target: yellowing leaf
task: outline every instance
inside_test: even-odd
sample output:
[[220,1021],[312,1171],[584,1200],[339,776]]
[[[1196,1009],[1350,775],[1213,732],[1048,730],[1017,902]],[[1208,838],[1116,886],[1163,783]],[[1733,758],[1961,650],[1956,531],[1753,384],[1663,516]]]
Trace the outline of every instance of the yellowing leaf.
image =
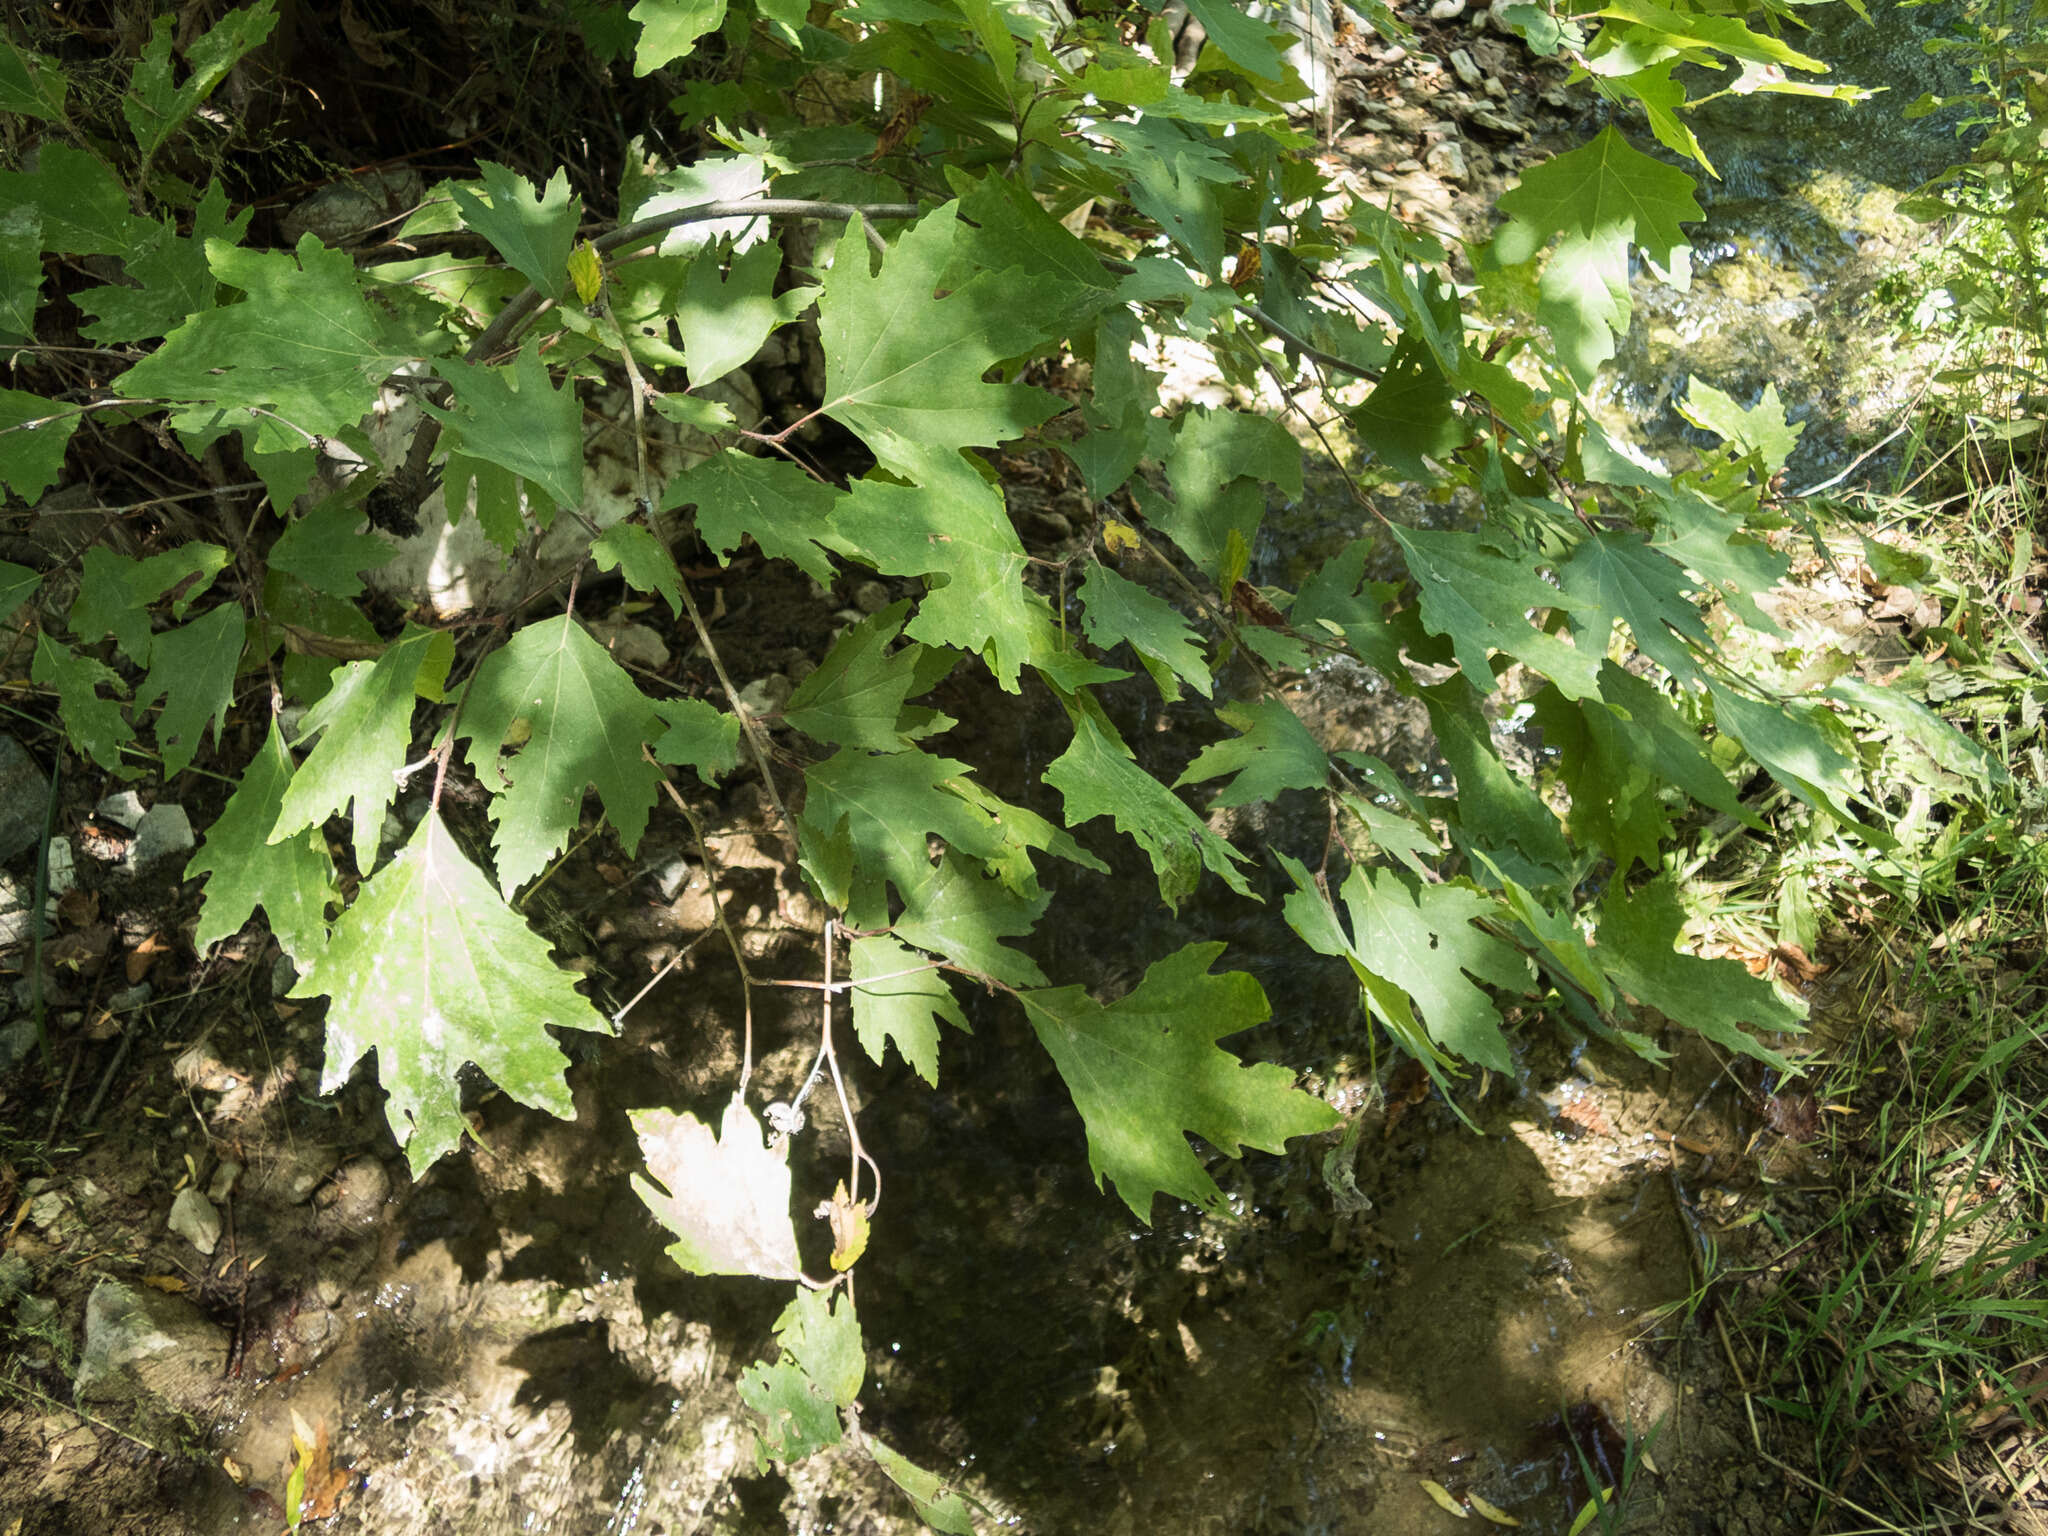
[[865,1253],[870,1234],[869,1207],[850,1198],[845,1181],[841,1179],[836,1186],[832,1199],[824,1206],[834,1237],[834,1249],[829,1259],[834,1272],[846,1271]]
[[1510,1515],[1475,1492],[1467,1491],[1466,1500],[1472,1510],[1490,1523],[1507,1528],[1519,1528],[1523,1522],[1519,1519]]
[[1419,1479],[1419,1486],[1439,1507],[1461,1519],[1468,1519],[1471,1512],[1441,1485],[1432,1479]]
[[569,274],[579,300],[587,305],[595,301],[602,286],[602,261],[593,244],[586,239],[572,251],[568,263]]
[[611,1032],[608,1022],[574,987],[575,976],[553,965],[546,942],[516,917],[451,837],[437,812],[429,811],[407,846],[368,881],[289,996],[295,998],[329,995],[322,1093],[340,1088],[364,1053],[375,1049],[390,1124],[416,1175],[459,1143],[468,1126],[461,1113],[456,1078],[465,1064],[474,1064],[512,1099],[566,1118],[575,1111],[563,1074],[567,1060],[544,1026]]
[[1115,555],[1135,551],[1140,547],[1141,540],[1136,530],[1129,525],[1111,518],[1104,523],[1102,536],[1105,547]]
[[663,1227],[677,1236],[667,1253],[682,1268],[694,1274],[748,1275],[774,1279],[797,1279],[801,1269],[790,1211],[791,1175],[783,1154],[765,1145],[760,1125],[742,1100],[736,1097],[726,1106],[719,1135],[692,1115],[659,1109],[630,1110],[628,1114],[655,1183],[633,1174],[632,1187]]

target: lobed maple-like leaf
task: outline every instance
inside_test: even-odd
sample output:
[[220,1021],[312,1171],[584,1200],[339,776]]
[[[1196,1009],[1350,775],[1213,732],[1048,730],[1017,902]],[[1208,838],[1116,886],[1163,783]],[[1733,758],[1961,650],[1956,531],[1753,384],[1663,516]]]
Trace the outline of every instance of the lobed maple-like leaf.
[[995,816],[962,796],[951,781],[970,772],[965,764],[913,750],[886,755],[848,747],[805,771],[806,795],[798,830],[806,862],[832,905],[848,909],[849,920],[860,926],[882,926],[889,920],[882,882],[892,883],[901,894],[922,891],[934,877],[929,838],[934,836],[971,857],[984,858],[1000,852],[1004,838]]
[[1151,860],[1162,898],[1172,910],[1197,887],[1204,866],[1240,895],[1252,894],[1238,867],[1244,856],[1214,832],[1168,788],[1137,765],[1131,752],[1092,696],[1077,695],[1064,700],[1075,734],[1068,750],[1045,769],[1044,781],[1062,793],[1065,824],[1072,828],[1103,814],[1111,816],[1117,829],[1133,837]]
[[1503,871],[1535,887],[1554,886],[1566,878],[1574,860],[1558,815],[1528,780],[1510,770],[1497,747],[1481,694],[1460,674],[1418,692],[1428,710],[1440,751],[1456,776],[1457,796],[1451,828],[1455,841],[1469,852],[1487,854]]
[[[595,784],[621,845],[629,855],[637,848],[658,790],[660,770],[646,760],[641,748],[663,734],[663,717],[611,656],[567,614],[524,627],[479,666],[456,731],[471,740],[466,756],[473,771],[496,792],[491,805],[499,880],[506,897],[543,870],[578,824],[586,785]],[[503,761],[499,753],[510,744],[517,753]],[[515,738],[515,726],[524,731],[523,745]]]
[[1686,397],[1675,404],[1678,411],[1691,425],[1713,432],[1744,454],[1756,454],[1765,477],[1782,470],[1795,448],[1806,423],[1789,423],[1774,383],[1767,383],[1755,407],[1739,407],[1732,397],[1695,377],[1690,380]]
[[247,250],[215,239],[205,245],[213,277],[246,294],[241,302],[195,313],[166,337],[161,347],[114,381],[111,387],[127,395],[196,402],[208,410],[189,413],[196,420],[217,428],[222,410],[249,413],[255,422],[251,441],[258,451],[273,452],[303,448],[308,435],[333,435],[356,428],[374,407],[386,380],[422,356],[446,349],[446,334],[412,330],[365,298],[362,279],[348,253],[325,247],[310,233],[302,237],[295,252]]
[[813,672],[799,686],[782,711],[785,721],[820,741],[884,752],[898,751],[908,744],[900,723],[908,696],[918,690],[921,658],[926,648],[913,643],[890,653],[886,648],[896,639],[911,607],[908,602],[897,602],[845,630]]
[[903,1457],[872,1434],[863,1434],[864,1445],[878,1465],[909,1499],[919,1519],[933,1529],[951,1536],[975,1536],[975,1528],[967,1500],[943,1478],[920,1467]]
[[122,113],[147,164],[170,136],[202,105],[237,62],[268,39],[277,22],[274,0],[254,0],[249,4],[237,6],[182,50],[186,67],[183,81],[175,84],[172,58],[174,24],[169,16],[158,16],[131,77],[129,91],[122,101]]
[[739,758],[740,725],[737,718],[700,699],[671,699],[656,704],[656,709],[668,728],[652,747],[658,762],[672,766],[690,766],[707,785],[736,766]]
[[1493,550],[1476,534],[1447,530],[1396,528],[1392,530],[1417,581],[1422,616],[1430,632],[1450,636],[1461,669],[1476,689],[1487,694],[1496,686],[1489,653],[1498,648],[1551,679],[1571,698],[1584,697],[1596,691],[1599,653],[1575,648],[1569,642],[1530,623],[1530,609],[1575,609],[1581,601],[1544,581],[1527,559],[1512,559]]
[[737,1388],[742,1401],[762,1418],[761,1447],[766,1456],[789,1464],[843,1439],[841,1412],[856,1400],[866,1373],[862,1339],[852,1297],[845,1292],[801,1289],[774,1325],[780,1352],[774,1363],[757,1362],[743,1371]]
[[631,1109],[628,1115],[654,1183],[634,1173],[631,1186],[662,1226],[677,1237],[667,1255],[687,1272],[702,1275],[744,1275],[783,1280],[796,1280],[802,1271],[791,1213],[791,1179],[786,1144],[775,1150],[766,1145],[759,1122],[737,1095],[726,1107],[718,1134],[691,1114],[658,1109]]
[[1220,569],[1233,532],[1249,547],[1263,518],[1269,484],[1291,499],[1299,498],[1303,490],[1301,448],[1276,419],[1251,413],[1193,408],[1179,416],[1165,466],[1173,494],[1172,503],[1155,503],[1150,516],[1195,562],[1213,575]]
[[1745,1022],[1776,1033],[1802,1031],[1799,1015],[1770,984],[1731,959],[1708,960],[1676,949],[1686,919],[1674,879],[1666,874],[1631,892],[1618,880],[1611,885],[1601,907],[1594,943],[1597,960],[1621,991],[1720,1045],[1785,1071],[1786,1060],[1740,1027]]
[[892,1039],[905,1062],[932,1087],[938,1082],[939,1021],[972,1032],[945,978],[920,954],[885,934],[854,939],[850,947],[853,1022],[856,1036],[871,1059],[881,1064]]
[[592,547],[592,555],[600,571],[619,570],[626,583],[637,590],[662,596],[671,608],[672,615],[681,616],[680,572],[667,545],[650,530],[637,522],[619,522],[604,530]]
[[1087,1131],[1090,1166],[1099,1188],[1107,1177],[1140,1220],[1149,1223],[1155,1195],[1164,1191],[1214,1214],[1225,1206],[1223,1195],[1185,1139],[1193,1131],[1225,1156],[1238,1157],[1246,1145],[1278,1154],[1290,1138],[1327,1131],[1342,1119],[1329,1105],[1293,1087],[1293,1072],[1273,1063],[1246,1065],[1216,1045],[1217,1040],[1263,1022],[1271,1013],[1264,991],[1246,972],[1209,973],[1226,946],[1220,942],[1189,945],[1149,967],[1137,988],[1104,1007],[1077,986],[1017,993],[1029,1019],[1072,1093]]
[[136,709],[145,710],[161,698],[164,702],[156,726],[156,737],[163,760],[163,777],[169,780],[190,765],[203,739],[205,726],[211,720],[217,743],[233,698],[235,679],[247,635],[247,625],[239,603],[224,603],[180,628],[155,636],[150,669],[136,695]]
[[829,485],[787,461],[761,458],[730,448],[669,480],[661,501],[663,511],[694,505],[697,531],[724,565],[744,538],[751,537],[766,557],[787,559],[824,585],[836,575],[827,551],[835,546],[827,529],[838,493]]
[[568,260],[574,247],[581,209],[581,199],[570,194],[566,170],[558,170],[540,190],[502,164],[483,159],[477,166],[487,200],[471,187],[455,182],[447,187],[468,228],[483,236],[513,268],[550,299],[563,300],[569,293]]
[[119,704],[99,694],[102,685],[125,693],[120,677],[102,663],[50,638],[47,633],[38,633],[30,670],[31,682],[56,691],[59,717],[72,744],[110,773],[122,769],[121,748],[135,736]]
[[32,341],[35,330],[35,315],[41,300],[41,288],[44,281],[42,228],[40,211],[32,207],[0,208],[0,344]]
[[230,219],[225,189],[214,181],[192,211],[189,233],[181,235],[168,218],[150,241],[138,239],[123,262],[126,281],[84,290],[74,297],[79,307],[96,318],[81,331],[101,343],[126,343],[161,337],[190,315],[217,307],[220,285],[207,261],[206,244],[212,239],[238,246],[255,211],[247,207]]
[[1287,789],[1321,789],[1328,781],[1330,763],[1299,717],[1283,701],[1268,699],[1225,705],[1218,709],[1218,717],[1241,733],[1236,737],[1204,748],[1175,782],[1176,789],[1232,773],[1237,776],[1212,799],[1212,808],[1229,808],[1272,798]]
[[[571,383],[553,387],[537,341],[529,341],[509,367],[488,367],[444,360],[435,370],[451,385],[457,409],[442,409],[423,401],[424,408],[451,430],[451,452],[468,464],[481,460],[546,495],[553,507],[575,507],[581,503],[585,462],[580,409]],[[451,457],[447,502],[453,510],[466,505],[470,481],[479,481],[478,512],[486,531],[502,547],[510,549],[524,532],[514,486],[485,481]]]
[[839,244],[819,302],[818,322],[827,371],[824,411],[858,433],[889,469],[915,477],[922,467],[898,456],[904,445],[938,449],[990,446],[1023,436],[1063,407],[1051,394],[1019,384],[983,382],[989,368],[1046,340],[1038,317],[1039,281],[1028,272],[978,273],[940,299],[935,292],[947,278],[958,230],[957,203],[949,203],[922,218],[901,235],[878,270],[872,269],[860,219],[854,218]]
[[392,644],[375,660],[350,662],[335,673],[330,690],[303,715],[294,745],[320,738],[286,787],[277,823],[266,840],[276,844],[353,806],[353,844],[359,873],[373,869],[385,812],[398,793],[395,772],[407,762],[414,698],[439,699],[455,651],[448,635],[413,629]]
[[123,655],[140,667],[150,661],[153,636],[148,607],[183,583],[172,609],[179,618],[228,562],[228,551],[216,545],[194,541],[140,560],[120,555],[96,545],[85,551],[79,591],[68,616],[72,637],[85,644],[111,634]]
[[715,254],[706,250],[691,261],[674,314],[692,387],[701,388],[754,358],[773,331],[797,319],[820,293],[817,287],[799,286],[777,293],[774,287],[781,268],[781,249],[773,243],[763,242],[733,256],[729,271],[721,275]]
[[635,52],[634,76],[643,77],[694,51],[699,38],[718,29],[725,17],[728,0],[637,0],[627,15],[643,27]]
[[545,1026],[611,1033],[610,1024],[574,987],[575,976],[552,963],[546,942],[514,914],[450,836],[437,811],[428,810],[405,848],[367,881],[289,996],[330,996],[321,1092],[339,1089],[363,1055],[375,1049],[387,1120],[415,1175],[458,1146],[468,1127],[462,1115],[456,1076],[471,1063],[512,1099],[568,1119],[575,1111],[563,1073],[567,1060]]
[[1648,543],[1640,533],[1599,532],[1581,542],[1557,573],[1561,586],[1574,603],[1573,627],[1587,653],[1604,656],[1616,621],[1626,622],[1636,648],[1681,681],[1700,678],[1699,656],[1716,650],[1683,567]]
[[359,573],[381,567],[397,555],[397,547],[390,541],[365,531],[364,512],[337,495],[293,519],[266,556],[269,567],[297,577],[313,590],[340,598],[354,598],[365,589]]
[[1050,893],[1035,886],[1020,891],[977,862],[948,849],[930,875],[919,886],[904,892],[905,908],[892,926],[900,939],[943,956],[966,969],[1014,986],[1044,985],[1046,978],[1030,958],[1002,943],[1003,939],[1027,935],[1050,901]]
[[97,155],[53,139],[38,148],[34,171],[0,171],[0,213],[25,208],[38,212],[44,249],[61,254],[125,256],[156,241],[162,226],[135,215],[128,193],[107,163]]
[[1180,698],[1178,677],[1206,698],[1212,687],[1211,673],[1192,629],[1173,605],[1100,563],[1091,565],[1078,593],[1083,609],[1083,629],[1090,641],[1105,649],[1128,641],[1168,704]]
[[66,448],[82,417],[77,410],[22,391],[0,389],[0,484],[26,502],[34,503],[61,478]]
[[265,741],[245,769],[241,781],[185,868],[184,879],[209,878],[192,945],[202,956],[212,944],[237,932],[260,906],[279,945],[303,968],[324,945],[327,937],[326,910],[341,898],[322,829],[310,827],[274,844],[266,841],[277,820],[294,765],[275,719]]

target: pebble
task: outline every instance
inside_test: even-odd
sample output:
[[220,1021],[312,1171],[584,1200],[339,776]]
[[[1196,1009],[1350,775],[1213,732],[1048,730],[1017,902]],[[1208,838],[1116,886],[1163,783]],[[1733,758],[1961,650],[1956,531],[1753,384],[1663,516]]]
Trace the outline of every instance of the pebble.
[[778,715],[794,691],[794,686],[786,675],[775,671],[755,680],[740,690],[739,703],[751,716]]
[[127,853],[125,864],[130,873],[139,872],[163,858],[190,851],[197,843],[188,815],[181,805],[159,803],[144,815],[135,830],[135,837]]
[[889,606],[890,598],[886,586],[878,580],[869,580],[859,583],[852,595],[853,606],[864,615],[872,615]]
[[222,1162],[215,1172],[208,1186],[207,1198],[217,1203],[225,1201],[231,1196],[243,1170],[241,1163],[230,1160]]
[[1484,90],[1485,77],[1470,53],[1463,48],[1452,50],[1448,56],[1453,72],[1461,83],[1470,89]]
[[1425,161],[1427,169],[1444,181],[1461,182],[1467,179],[1468,169],[1461,144],[1456,139],[1447,139],[1430,147],[1426,154]]
[[127,790],[105,797],[95,809],[95,817],[112,822],[131,832],[136,830],[148,812],[137,791]]
[[1434,0],[1427,12],[1428,19],[1437,22],[1445,22],[1458,19],[1465,14],[1467,7],[1467,0]]
[[222,1232],[222,1220],[216,1208],[196,1186],[189,1186],[178,1194],[171,1209],[168,1226],[173,1233],[184,1238],[202,1254],[210,1256],[215,1252]]
[[107,1278],[96,1286],[87,1302],[84,1343],[73,1393],[80,1399],[126,1396],[139,1387],[178,1403],[195,1402],[216,1389],[227,1362],[229,1337],[185,1299]]

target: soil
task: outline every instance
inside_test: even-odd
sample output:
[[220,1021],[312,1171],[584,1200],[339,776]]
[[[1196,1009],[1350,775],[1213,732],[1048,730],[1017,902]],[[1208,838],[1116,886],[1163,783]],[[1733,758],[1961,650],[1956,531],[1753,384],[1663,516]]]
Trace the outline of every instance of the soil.
[[[1595,1484],[1626,1487],[1612,1529],[1753,1536],[1807,1525],[1808,1493],[1760,1456],[1798,1463],[1798,1446],[1760,1440],[1700,1269],[1705,1242],[1732,1252],[1764,1191],[1826,1178],[1805,1149],[1763,1123],[1764,1087],[1674,1030],[1664,1071],[1584,1042],[1540,1016],[1518,1029],[1518,1076],[1468,1081],[1456,1106],[1378,1061],[1348,973],[1304,960],[1273,914],[1203,892],[1170,920],[1128,847],[1087,836],[1115,873],[1089,893],[1087,919],[1052,918],[1033,946],[1047,973],[1114,995],[1189,933],[1219,935],[1272,996],[1276,1021],[1231,1043],[1249,1056],[1311,1064],[1310,1084],[1354,1117],[1355,1134],[1214,1167],[1232,1206],[1221,1220],[1162,1205],[1147,1228],[1093,1184],[1074,1107],[1020,1019],[988,999],[970,1000],[971,1037],[949,1033],[936,1092],[894,1060],[852,1066],[856,1112],[889,1191],[858,1285],[871,1362],[864,1426],[975,1497],[1000,1528],[1023,1532],[1405,1533],[1450,1528],[1430,1488],[1505,1508],[1531,1534],[1567,1531]],[[94,856],[101,782],[66,781],[57,824],[79,850],[80,899],[64,925],[77,963],[52,971],[54,1055],[1,1075],[0,1531],[12,1536],[279,1530],[296,1432],[315,1441],[312,1514],[336,1532],[900,1532],[919,1527],[865,1458],[833,1452],[791,1469],[761,1467],[735,1381],[768,1347],[781,1287],[683,1275],[627,1179],[640,1163],[625,1111],[658,1104],[714,1118],[737,1077],[740,997],[687,828],[662,815],[634,858],[596,836],[547,884],[530,914],[609,1012],[683,953],[610,1041],[567,1034],[576,1119],[548,1119],[473,1084],[472,1141],[416,1179],[390,1137],[371,1070],[323,1099],[320,1010],[284,999],[290,971],[259,926],[201,959],[188,944],[197,893],[170,860],[136,876]],[[1457,234],[1525,155],[1572,125],[1565,97],[1501,37],[1460,20],[1409,52],[1351,38],[1333,154],[1407,218]],[[222,1372],[178,1399],[73,1402],[87,1298],[109,1276],[183,1297],[230,1339]],[[696,789],[749,963],[767,977],[815,977],[821,915],[786,861],[757,784],[740,774],[717,794]],[[691,573],[746,681],[815,664],[863,582],[827,593],[783,569],[745,562]],[[1065,736],[1050,698],[997,696],[962,673],[938,701],[963,723],[938,743],[1020,803]],[[1327,745],[1371,751],[1418,780],[1433,767],[1425,726],[1359,668],[1312,679],[1302,703]],[[768,989],[754,999],[761,1096],[789,1098],[817,1040],[809,995]],[[1160,709],[1144,680],[1110,690],[1110,708],[1153,769],[1172,774],[1216,733],[1202,713]],[[1021,528],[1036,553],[1066,553],[1086,540],[1053,460],[1005,463]],[[1225,828],[1271,881],[1267,848],[1320,857],[1320,817],[1286,801]],[[846,1134],[824,1105],[795,1153],[800,1209],[827,1195]],[[659,611],[629,615],[666,641],[668,682],[709,694],[709,667]],[[210,1255],[167,1226],[175,1196],[208,1189],[224,1223]],[[1460,89],[1438,57],[1465,46],[1507,99]],[[1462,183],[1408,165],[1451,138],[1464,144]],[[1357,521],[1325,501],[1296,519],[1302,538]],[[174,786],[203,830],[220,787]],[[104,1000],[141,980],[151,995],[105,1020]],[[599,617],[624,594],[591,583],[578,610]],[[820,1223],[803,1237],[818,1271],[831,1242]],[[230,766],[255,746],[244,726],[220,750]]]

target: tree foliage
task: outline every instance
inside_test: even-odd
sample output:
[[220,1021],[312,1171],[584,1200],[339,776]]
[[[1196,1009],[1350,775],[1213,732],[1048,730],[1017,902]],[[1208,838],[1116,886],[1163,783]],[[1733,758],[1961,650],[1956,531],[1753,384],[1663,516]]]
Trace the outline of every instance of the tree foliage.
[[[1740,1027],[1794,1028],[1791,1009],[1731,961],[1687,957],[1665,853],[1692,807],[1754,821],[1731,768],[1759,769],[1855,836],[1873,800],[1848,722],[1869,699],[1786,675],[1728,636],[1770,622],[1756,600],[1786,569],[1764,485],[1792,444],[1781,410],[1694,389],[1690,417],[1736,451],[1684,473],[1638,463],[1587,419],[1584,392],[1629,319],[1633,259],[1682,279],[1698,162],[1677,65],[1734,67],[1749,89],[1800,89],[1819,65],[1777,36],[1776,7],[1647,2],[1497,9],[1536,53],[1568,56],[1588,88],[1641,108],[1657,153],[1627,119],[1522,176],[1492,241],[1457,253],[1331,185],[1289,112],[1305,94],[1284,34],[1221,0],[1196,2],[1210,45],[1183,82],[1146,47],[1143,11],[1020,0],[876,0],[824,14],[767,0],[638,0],[634,71],[685,70],[679,122],[723,150],[682,168],[642,153],[614,197],[617,234],[578,243],[598,203],[486,160],[431,215],[503,264],[495,280],[455,289],[432,264],[377,269],[306,234],[291,250],[254,249],[221,191],[151,178],[152,161],[272,21],[268,1],[233,12],[174,59],[168,30],[153,32],[123,100],[135,152],[75,147],[61,70],[0,43],[0,98],[53,128],[31,168],[0,173],[0,328],[34,335],[48,261],[117,263],[126,281],[82,296],[94,336],[133,348],[105,386],[57,399],[0,391],[0,484],[29,499],[55,484],[83,413],[150,416],[195,456],[230,438],[271,489],[267,557],[193,543],[137,562],[94,548],[68,617],[44,613],[32,668],[77,749],[114,772],[142,740],[176,773],[277,657],[292,728],[273,728],[189,872],[208,877],[202,944],[261,910],[305,972],[296,996],[329,996],[326,1086],[374,1049],[395,1135],[419,1168],[460,1143],[454,1073],[471,1062],[524,1103],[570,1112],[553,1027],[607,1027],[510,902],[562,852],[590,789],[628,854],[654,810],[663,763],[727,774],[758,735],[736,700],[651,693],[564,610],[507,614],[504,637],[457,675],[447,630],[378,635],[351,607],[387,549],[359,515],[370,481],[304,504],[318,445],[351,440],[394,376],[413,378],[435,421],[427,464],[503,547],[526,547],[584,495],[581,383],[611,369],[675,420],[720,420],[692,395],[798,319],[815,319],[825,382],[815,406],[858,444],[839,480],[780,456],[794,428],[733,433],[598,538],[596,563],[648,597],[695,613],[671,540],[694,536],[722,561],[746,542],[820,580],[870,570],[922,589],[847,630],[782,712],[804,766],[778,786],[811,888],[850,929],[855,1036],[937,1081],[946,1024],[965,1027],[952,979],[1014,993],[1080,1106],[1091,1167],[1145,1220],[1159,1192],[1212,1208],[1220,1195],[1188,1133],[1227,1157],[1328,1128],[1337,1116],[1276,1064],[1246,1066],[1216,1043],[1267,1016],[1260,986],[1199,940],[1158,961],[1130,994],[1105,1004],[1019,948],[1053,898],[1104,866],[1072,833],[1131,839],[1172,908],[1209,880],[1250,901],[1268,887],[1306,948],[1347,962],[1372,1020],[1437,1075],[1513,1065],[1500,1004],[1545,996],[1588,1026],[1655,1052],[1635,1003],[1734,1049],[1771,1054]],[[1270,494],[1302,494],[1302,450],[1281,421],[1249,410],[1162,406],[1148,347],[1192,342],[1248,397],[1315,388],[1358,443],[1358,541],[1285,593],[1246,581]],[[739,1101],[720,1139],[692,1120],[642,1123],[661,1190],[642,1185],[691,1266],[790,1277],[785,1211],[729,1208],[734,1190],[787,1204],[787,1176]],[[836,1443],[863,1376],[851,1297],[800,1290],[743,1391],[776,1458]],[[958,665],[1055,699],[1071,733],[1044,754],[1063,826],[989,793],[968,763],[924,743],[952,724],[924,699]],[[1348,655],[1427,708],[1456,787],[1432,798],[1313,731],[1287,707],[1288,677]],[[1098,516],[1086,549],[1055,572],[1025,552],[994,454],[1012,443],[1068,457]],[[1103,702],[1133,656],[1167,699],[1211,699],[1229,733],[1169,785],[1141,762]],[[496,832],[488,876],[434,811],[385,859],[386,812],[423,744],[443,774],[459,740]],[[1336,835],[1321,869],[1233,840],[1209,814],[1287,793],[1329,796]],[[1534,786],[1505,765],[1499,719],[1523,699],[1561,761]],[[1469,512],[1458,527],[1399,527],[1372,492],[1419,479]],[[935,1525],[967,1529],[957,1496],[881,1446],[874,1453]],[[782,247],[730,197],[766,197],[816,238]],[[831,155],[791,105],[800,90],[846,105]],[[321,828],[345,821],[357,880],[339,882]],[[1079,393],[1047,390],[1046,359],[1093,363]],[[373,493],[406,496],[407,467],[389,464]],[[10,604],[31,598],[35,573],[8,568]],[[885,121],[854,107],[880,75]],[[1363,579],[1375,542],[1401,574]]]

